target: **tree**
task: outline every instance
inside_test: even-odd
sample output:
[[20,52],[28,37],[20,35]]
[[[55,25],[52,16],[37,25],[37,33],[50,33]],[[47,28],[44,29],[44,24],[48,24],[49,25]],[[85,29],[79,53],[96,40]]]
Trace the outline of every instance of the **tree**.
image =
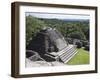
[[78,32],[75,32],[71,33],[67,36],[74,39],[80,39],[81,41],[82,37],[81,34]]
[[33,37],[35,36],[37,32],[40,32],[38,31],[44,27],[46,27],[46,24],[42,21],[37,18],[34,17],[29,15],[30,16],[26,16],[26,46],[32,38]]

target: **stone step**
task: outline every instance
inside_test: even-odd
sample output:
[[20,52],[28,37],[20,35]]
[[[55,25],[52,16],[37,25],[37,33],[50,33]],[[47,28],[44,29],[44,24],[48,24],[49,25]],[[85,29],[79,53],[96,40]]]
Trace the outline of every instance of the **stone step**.
[[70,58],[78,51],[76,50],[72,51],[71,50],[70,54],[64,57],[61,57],[61,59],[65,64],[69,59]]
[[63,62],[66,63],[74,57],[77,52],[78,51],[75,52],[71,55],[67,58],[69,59],[65,59],[67,60]]
[[[46,55],[50,55],[48,56],[55,58],[56,59],[60,58],[64,63],[68,62],[73,56],[73,55],[77,53],[76,46],[74,45],[68,45],[67,47],[62,50],[58,52],[53,52]],[[52,55],[53,55],[54,56],[52,56]]]
[[63,56],[59,57],[63,60],[66,59],[69,55],[74,54],[72,53],[76,51],[74,50],[75,51],[71,51],[66,55],[62,57]]
[[68,45],[67,47],[63,49],[58,52],[53,52],[49,53],[50,55],[57,56],[61,56],[62,55],[67,51],[71,49],[73,49],[71,48],[75,46],[71,45]]
[[67,51],[61,55],[60,56],[60,57],[64,57],[69,55],[71,52],[75,50],[75,48],[70,48],[69,50],[65,50]]
[[62,50],[56,53],[59,55],[59,56],[66,52],[67,51],[73,48],[75,46],[71,45],[68,45],[67,47]]

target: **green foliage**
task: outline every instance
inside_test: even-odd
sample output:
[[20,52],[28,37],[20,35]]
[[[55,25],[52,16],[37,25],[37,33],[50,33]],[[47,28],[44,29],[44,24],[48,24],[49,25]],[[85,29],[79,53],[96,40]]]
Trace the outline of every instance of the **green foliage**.
[[66,38],[80,39],[81,40],[89,41],[89,21],[88,20],[86,21],[82,20],[84,21],[70,21],[62,20],[58,19],[60,20],[56,19],[48,19],[38,18],[28,15],[30,16],[26,16],[26,43],[28,44],[30,40],[34,37],[39,30],[44,27],[48,27],[55,28],[62,33],[62,35]]
[[85,45],[85,50],[89,51],[89,45]]
[[82,39],[81,33],[79,32],[73,32],[69,34],[68,37],[75,39]]
[[77,48],[81,48],[82,46],[82,42],[79,42],[79,41],[74,44],[77,45]]
[[42,21],[32,16],[26,16],[26,41],[27,45],[32,38],[33,37],[35,36],[37,32],[40,32],[38,31],[47,25]]
[[[45,22],[48,26],[57,28],[63,35],[63,36],[68,37],[72,38],[71,37],[72,35],[70,34],[77,34],[78,36],[79,37],[80,37],[80,39],[81,39],[84,40],[89,40],[89,21],[88,20],[86,21],[65,21],[67,20],[63,21],[65,20],[50,19],[40,19]],[[79,39],[78,37],[75,39]]]
[[86,64],[89,64],[89,52],[81,48],[76,50],[78,50],[78,53],[66,64],[73,65]]

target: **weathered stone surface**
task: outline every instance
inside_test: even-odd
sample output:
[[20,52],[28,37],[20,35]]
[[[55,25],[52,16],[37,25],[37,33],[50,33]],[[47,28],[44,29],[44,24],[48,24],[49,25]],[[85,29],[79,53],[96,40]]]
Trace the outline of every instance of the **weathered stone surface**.
[[[47,28],[43,30],[39,30],[41,31],[37,33],[36,37],[35,37],[30,41],[28,47],[27,45],[27,50],[31,50],[37,52],[40,56],[41,57],[45,59],[47,61],[54,61],[56,60],[44,55],[52,52],[57,52],[61,50],[62,49],[67,46],[67,44],[64,38],[60,32],[55,29],[49,28]],[[26,56],[30,56],[32,54],[28,52],[27,51]]]
[[65,64],[60,62],[55,61],[53,62],[40,61],[32,61],[28,59],[26,59],[26,67],[39,67],[52,66],[65,66]]
[[[74,55],[75,52],[76,54],[76,46],[74,45],[69,45],[67,41],[65,39],[61,33],[54,28],[48,28],[41,30],[37,33],[36,37],[33,38],[30,42],[28,46],[27,45],[26,56],[27,58],[31,57],[32,58],[29,60],[35,60],[31,62],[31,61],[27,61],[31,63],[28,63],[29,65],[32,64],[32,66],[34,66],[33,64],[35,64],[35,66],[39,66],[41,64],[44,66],[48,66],[53,65],[55,64],[52,64],[52,62],[56,64],[55,65],[60,64],[58,65],[62,64],[61,65],[63,64],[61,62],[65,63],[70,59],[72,55]],[[29,52],[30,49],[31,52]],[[32,57],[30,56],[34,56]],[[28,53],[27,51],[28,50]]]

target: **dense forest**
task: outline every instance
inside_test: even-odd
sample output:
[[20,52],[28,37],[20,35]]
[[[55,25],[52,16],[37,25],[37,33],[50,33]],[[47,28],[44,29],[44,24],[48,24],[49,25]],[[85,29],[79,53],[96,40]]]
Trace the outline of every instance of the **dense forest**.
[[90,42],[89,41],[89,20],[85,20],[79,19],[81,20],[76,20],[72,19],[74,20],[65,19],[61,20],[63,19],[56,19],[52,18],[54,19],[41,18],[37,18],[30,15],[28,16],[26,16],[26,43],[28,44],[31,39],[35,36],[36,36],[36,33],[40,31],[38,30],[40,30],[44,27],[50,27],[55,28],[62,33],[63,36],[67,39],[68,38],[72,39],[76,39],[86,41]]

